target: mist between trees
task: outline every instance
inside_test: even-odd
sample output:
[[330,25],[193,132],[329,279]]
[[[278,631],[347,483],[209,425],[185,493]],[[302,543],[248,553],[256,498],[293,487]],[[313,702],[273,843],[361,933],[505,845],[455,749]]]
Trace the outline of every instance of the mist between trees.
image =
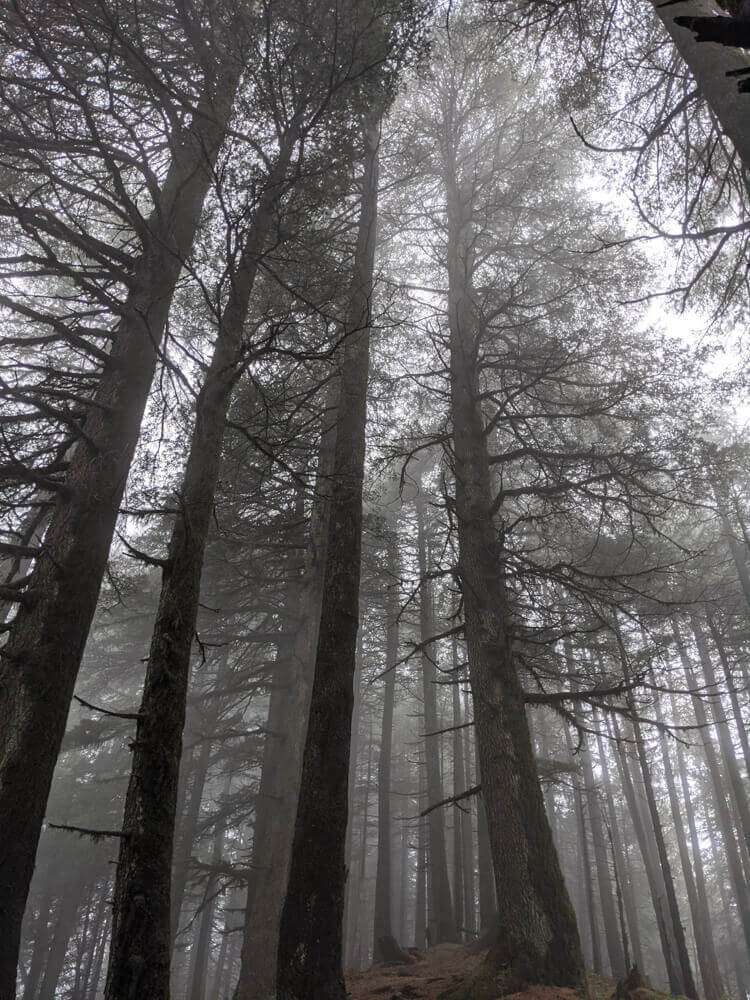
[[451,1000],[507,995],[535,983],[585,990],[586,969],[620,981],[635,963],[657,989],[692,998],[745,1000],[750,989],[750,566],[747,422],[748,92],[743,10],[692,0],[655,7],[643,0],[478,0],[443,5],[426,0],[54,0],[0,1],[0,514],[0,999],[344,1000],[347,971],[411,958],[442,944],[487,952],[478,974],[453,988]]

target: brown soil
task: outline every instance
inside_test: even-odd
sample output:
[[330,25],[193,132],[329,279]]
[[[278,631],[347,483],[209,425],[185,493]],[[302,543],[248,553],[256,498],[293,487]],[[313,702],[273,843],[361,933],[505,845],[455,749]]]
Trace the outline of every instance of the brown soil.
[[[377,964],[361,972],[348,971],[346,975],[347,986],[352,1000],[436,1000],[446,991],[474,979],[480,970],[485,954],[472,954],[464,945],[443,944],[426,950],[413,950],[414,964],[407,966],[392,966]],[[544,986],[535,986],[512,995],[505,1000],[580,1000],[574,990]],[[589,973],[589,988],[591,1000],[610,1000],[615,988],[614,981]]]

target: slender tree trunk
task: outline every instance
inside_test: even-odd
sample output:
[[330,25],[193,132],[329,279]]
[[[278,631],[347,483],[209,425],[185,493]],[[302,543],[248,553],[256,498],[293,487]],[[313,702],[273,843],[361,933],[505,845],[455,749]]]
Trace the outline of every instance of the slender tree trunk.
[[[704,944],[698,943],[704,992],[707,1000],[714,1000],[724,994],[712,928],[713,923],[708,898],[701,846],[696,822],[691,789],[688,780],[683,744],[678,740],[676,744],[677,762],[684,807],[689,829],[695,876],[696,893],[703,926],[702,931],[702,940]],[[671,698],[673,718],[678,719],[674,694]],[[706,954],[701,958],[700,950],[705,946]],[[704,974],[703,963],[707,967]]]
[[54,912],[52,906],[53,899],[51,893],[47,891],[40,902],[39,911],[34,926],[33,947],[27,977],[24,985],[23,1000],[36,1000],[37,994],[49,949],[50,928],[54,923]]
[[[632,717],[633,730],[653,832],[666,896],[668,916],[671,926],[670,930],[676,945],[674,971],[678,977],[675,984],[670,984],[673,992],[697,999],[697,992],[690,962],[664,835],[653,786],[647,750],[632,693],[628,692],[627,698]],[[628,655],[618,626],[615,626],[615,636],[619,649],[625,677],[629,676]]]
[[448,228],[448,289],[452,438],[459,548],[458,572],[464,600],[465,622],[480,772],[493,860],[499,913],[499,932],[487,966],[503,970],[507,988],[533,982],[580,987],[585,977],[577,926],[549,828],[526,716],[524,695],[513,659],[510,610],[505,586],[503,547],[494,523],[487,443],[480,404],[476,362],[479,327],[472,286],[474,242],[467,195],[459,190],[456,163],[445,163]]
[[[693,709],[703,745],[704,753],[712,784],[715,808],[724,844],[724,849],[740,916],[747,950],[750,956],[750,890],[745,880],[737,835],[733,825],[718,759],[711,735],[704,705],[702,699],[694,693],[692,699]],[[673,629],[676,643],[684,671],[688,689],[693,692],[698,692],[699,688],[677,624],[673,621]]]
[[[426,912],[427,892],[426,820],[420,816],[417,829],[417,858],[414,939],[414,947],[421,949],[426,946],[427,922]],[[418,802],[420,815],[425,806],[424,779],[420,770]]]
[[[194,946],[194,954],[191,978],[190,1000],[204,1000],[207,985],[209,953],[215,909],[215,898],[219,885],[219,880],[216,869],[221,861],[226,827],[226,817],[223,813],[216,822],[210,862],[215,870],[209,873],[203,900],[203,908],[200,914],[199,927]],[[219,806],[229,793],[231,782],[231,771],[225,778]]]
[[350,744],[350,755],[348,781],[348,810],[345,855],[347,867],[347,879],[345,891],[345,924],[344,929],[345,967],[349,968],[353,967],[355,952],[354,916],[358,895],[358,886],[354,863],[354,842],[357,772],[360,738],[361,692],[362,672],[362,632],[358,631],[355,659],[354,703]]
[[679,980],[679,970],[675,969],[676,957],[676,947],[667,918],[666,894],[657,859],[654,854],[652,842],[649,838],[633,777],[631,773],[627,754],[622,743],[622,739],[616,719],[613,717],[612,722],[617,743],[617,764],[630,818],[633,825],[643,861],[660,939],[662,953],[671,990],[676,991],[676,984]]
[[[429,640],[435,633],[432,602],[432,590],[428,576],[429,571],[425,519],[424,498],[421,492],[417,500],[417,536],[419,568],[421,580],[420,595],[420,629],[423,706],[425,733],[425,750],[426,790],[428,808],[444,798],[440,759],[440,738],[437,734],[441,728],[437,706],[437,670],[435,660],[435,647]],[[428,923],[432,944],[457,941],[457,936],[449,878],[445,833],[444,810],[431,809],[427,817],[429,870]]]
[[735,753],[728,724],[721,701],[720,691],[711,655],[705,634],[696,616],[691,616],[691,624],[709,694],[708,700],[714,725],[718,738],[724,771],[728,778],[739,822],[740,832],[745,842],[748,852],[750,852],[750,803],[747,792],[747,784],[742,778]]
[[601,905],[607,948],[612,978],[621,979],[627,972],[623,948],[618,926],[615,901],[612,892],[612,880],[609,867],[607,846],[604,829],[604,825],[598,793],[595,782],[590,754],[586,750],[581,754],[584,776],[584,783],[588,803]]
[[197,616],[203,561],[219,473],[226,418],[243,357],[243,329],[255,276],[279,198],[286,188],[286,176],[299,131],[292,125],[282,141],[277,159],[260,202],[238,266],[233,274],[230,296],[220,321],[212,359],[197,401],[195,424],[181,492],[180,510],[172,531],[147,666],[145,685],[137,724],[132,770],[126,798],[120,853],[115,885],[112,939],[105,995],[108,1000],[130,1000],[135,993],[155,999],[168,997],[171,950],[170,919],[170,881],[177,791],[191,652]]
[[729,659],[720,631],[712,615],[706,615],[711,635],[721,662],[733,713],[735,726],[742,747],[747,775],[750,779],[750,735],[748,731],[748,726],[743,718],[743,713]]
[[[659,735],[663,767],[673,823],[673,832],[677,843],[691,914],[697,951],[697,957],[706,1000],[719,1000],[723,993],[708,911],[703,909],[698,893],[685,835],[685,829],[674,777],[674,773],[664,731],[660,730]],[[656,700],[656,717],[660,724],[664,722],[660,701]],[[656,687],[656,680],[652,673],[652,681]]]
[[640,937],[640,930],[632,883],[626,876],[625,855],[620,831],[607,758],[604,748],[602,736],[597,726],[597,746],[605,793],[609,818],[609,829],[612,840],[614,863],[619,874],[620,887],[632,944],[634,961],[643,972],[645,968]]
[[287,603],[288,610],[301,609],[296,627],[288,621],[285,639],[278,650],[274,684],[270,698],[260,786],[253,838],[253,859],[249,877],[240,971],[234,1000],[263,1000],[272,995],[275,987],[279,928],[290,863],[311,689],[313,656],[316,644],[322,598],[322,577],[329,512],[328,480],[335,440],[331,412],[335,408],[329,396],[329,406],[325,414],[318,459],[318,473],[301,589],[298,581],[291,583]]
[[375,961],[383,961],[383,955],[379,942],[381,938],[393,936],[391,895],[393,878],[392,867],[392,828],[391,817],[393,720],[399,637],[398,626],[399,609],[397,540],[395,536],[388,539],[388,574],[390,578],[386,600],[387,611],[386,662],[382,724],[377,776],[378,786],[378,833],[374,925],[373,933],[374,943],[373,953]]
[[189,874],[193,848],[197,833],[201,802],[209,765],[212,744],[207,732],[204,737],[195,759],[186,812],[181,827],[179,842],[174,854],[171,900],[171,933],[173,946],[179,932],[180,920]]
[[75,996],[74,1000],[83,1000],[88,994],[93,971],[100,946],[104,947],[102,940],[106,933],[106,909],[108,904],[109,886],[107,882],[99,890],[99,896],[91,926],[88,933],[88,949],[86,962],[83,968],[78,991]]
[[[578,826],[578,840],[581,876],[585,891],[586,908],[589,924],[593,970],[599,974],[603,974],[602,960],[592,875],[592,866],[589,853],[588,837],[585,814],[584,796],[581,788],[580,781],[574,781],[574,794],[576,805],[576,814]],[[566,725],[565,732],[567,749],[571,759],[574,751],[569,729]]]
[[[456,806],[454,812],[454,859],[456,914],[456,926],[465,939],[473,937],[475,931],[474,922],[474,903],[472,834],[470,804],[464,802]],[[454,638],[453,647],[454,684],[452,689],[453,725],[453,746],[454,794],[460,794],[468,789],[464,754],[464,731],[461,727],[464,723],[461,707],[461,699],[458,675],[458,655],[457,644]]]
[[[477,934],[475,891],[475,864],[473,812],[477,797],[464,803],[461,814],[463,879],[464,893],[464,926],[467,937],[472,940]],[[467,790],[470,786],[469,737],[470,729],[467,727],[460,732],[460,747],[463,776],[462,790]],[[464,700],[464,719],[468,720],[469,716],[468,699]]]
[[132,285],[109,357],[84,423],[82,439],[75,448],[28,589],[0,656],[0,849],[0,1000],[13,1000],[21,923],[48,795],[79,668],[106,565],[113,532],[157,362],[159,348],[177,280],[191,248],[213,168],[231,110],[240,68],[225,60],[225,69],[211,92],[201,98],[191,126],[173,142],[174,156],[156,211],[150,221],[148,242],[134,269]]
[[369,341],[377,211],[379,126],[372,118],[365,128],[365,165],[354,273],[344,333],[342,374],[332,481],[330,523],[327,546],[322,607],[309,721],[288,886],[282,914],[278,957],[277,1000],[346,1000],[342,966],[342,926],[346,875],[345,850],[348,799],[347,788],[358,616],[367,385],[369,370]]

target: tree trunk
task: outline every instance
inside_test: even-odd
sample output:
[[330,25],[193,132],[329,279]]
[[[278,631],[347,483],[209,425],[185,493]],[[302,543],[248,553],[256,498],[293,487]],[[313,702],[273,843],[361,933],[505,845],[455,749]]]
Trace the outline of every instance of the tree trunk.
[[191,126],[173,143],[174,157],[156,211],[150,220],[148,244],[136,264],[129,293],[111,351],[83,427],[84,436],[75,449],[23,603],[11,628],[0,666],[0,887],[0,1000],[13,1000],[22,917],[53,773],[63,736],[74,686],[97,601],[120,504],[136,444],[176,283],[194,238],[204,200],[232,106],[240,67],[227,63],[212,93],[203,95]]
[[[438,717],[437,700],[437,670],[435,660],[435,647],[429,640],[435,633],[431,583],[428,578],[429,562],[426,535],[424,495],[421,491],[417,499],[417,541],[420,578],[420,628],[423,711],[425,734],[424,756],[426,776],[427,808],[443,800],[443,785],[441,776],[439,731],[442,727]],[[427,817],[429,871],[428,924],[432,944],[457,941],[457,936],[449,878],[445,834],[444,812],[442,808],[430,810]]]
[[721,701],[720,691],[706,637],[696,616],[692,615],[691,624],[708,690],[710,708],[715,730],[718,737],[724,771],[728,778],[739,822],[740,832],[745,842],[748,852],[750,852],[750,803],[748,799],[746,784],[741,775],[737,761],[728,724]]
[[678,52],[687,65],[701,93],[718,122],[722,132],[733,144],[746,170],[750,170],[750,134],[747,128],[746,95],[738,92],[736,79],[726,76],[729,71],[748,68],[747,58],[738,49],[710,42],[697,43],[691,30],[673,23],[677,16],[707,17],[725,12],[710,0],[685,0],[665,6],[658,0],[650,0],[657,16],[670,36]]
[[[215,872],[211,872],[207,881],[194,948],[194,955],[191,979],[190,1000],[204,1000],[207,985],[209,952],[215,908],[215,898],[219,885],[219,880]],[[226,827],[226,816],[222,814],[216,822],[211,855],[211,863],[215,870],[221,861]],[[228,796],[231,783],[231,772],[226,775],[221,796],[219,800],[219,808],[222,808],[222,800]]]
[[584,968],[575,917],[563,879],[546,814],[525,711],[524,695],[513,659],[510,612],[505,588],[503,550],[493,519],[494,501],[491,493],[488,452],[479,397],[476,356],[479,328],[472,288],[473,236],[467,199],[458,188],[455,162],[445,167],[448,225],[448,289],[452,437],[459,547],[458,573],[464,600],[465,623],[480,772],[494,867],[500,927],[489,964],[497,970],[504,969],[507,988],[533,982],[582,987]]
[[329,395],[321,436],[315,494],[302,581],[290,584],[287,608],[299,615],[296,627],[288,621],[285,639],[277,652],[277,666],[269,702],[267,729],[253,837],[253,854],[249,877],[240,970],[234,1000],[264,1000],[275,991],[279,928],[290,863],[311,689],[313,657],[316,644],[322,597],[322,578],[329,510],[328,483],[335,437],[332,419],[335,403]]
[[[414,926],[414,947],[420,949],[426,946],[426,936],[427,928],[426,907],[427,897],[426,874],[427,859],[426,854],[426,819],[420,816],[417,827],[416,864],[415,911]],[[425,807],[424,779],[421,770],[419,776],[419,788],[417,798],[418,812],[421,813]]]
[[[576,814],[578,826],[578,840],[581,878],[585,889],[585,902],[589,923],[592,961],[592,968],[599,975],[603,974],[602,960],[592,875],[592,866],[590,860],[583,793],[581,788],[580,781],[576,780],[574,784],[574,794],[576,805]],[[569,729],[566,725],[565,730],[566,744],[568,752],[572,758],[574,751]]]
[[750,779],[750,735],[745,721],[730,663],[726,648],[719,629],[712,615],[707,616],[710,633],[721,662],[733,713],[735,725],[743,752],[745,763],[746,773]]
[[399,638],[398,623],[399,608],[397,540],[395,536],[388,538],[388,574],[390,579],[386,601],[387,610],[386,666],[382,723],[377,775],[378,787],[378,837],[373,938],[374,942],[374,960],[379,962],[384,960],[379,940],[393,937],[391,916],[392,870],[392,825],[391,821],[393,721]]
[[365,129],[365,164],[354,273],[344,331],[342,375],[331,492],[331,511],[326,556],[323,597],[310,712],[288,887],[282,914],[279,944],[277,990],[278,1000],[346,1000],[342,966],[342,926],[346,875],[345,846],[348,807],[347,788],[358,616],[367,386],[369,371],[369,341],[377,210],[379,127],[372,118]]
[[[678,975],[677,985],[671,984],[672,992],[697,999],[697,992],[690,962],[664,835],[653,787],[647,749],[644,739],[636,707],[632,695],[632,691],[628,691],[626,698],[631,714],[637,754],[639,760],[643,781],[664,886],[666,893],[668,916],[671,926],[671,933],[676,945],[674,972]],[[619,650],[625,678],[629,678],[629,659],[620,630],[616,623],[614,631]]]
[[[456,912],[456,926],[465,939],[471,939],[475,935],[473,842],[471,818],[471,802],[464,802],[456,805],[454,812],[455,833],[454,838],[454,857]],[[453,738],[454,794],[460,794],[468,789],[467,772],[465,757],[465,731],[462,727],[465,721],[461,709],[461,696],[459,687],[458,660],[458,648],[454,637],[453,650],[454,685],[453,690]]]
[[275,208],[286,186],[286,176],[298,133],[293,126],[285,135],[251,227],[237,269],[233,274],[230,296],[220,321],[212,359],[196,404],[195,424],[182,486],[180,508],[171,535],[137,723],[132,770],[126,798],[121,845],[115,885],[112,938],[105,996],[109,1000],[129,1000],[136,993],[155,999],[168,997],[171,950],[170,919],[170,884],[177,791],[191,652],[197,617],[202,567],[219,473],[226,418],[243,357],[243,329],[258,263],[274,218]]
[[347,868],[347,880],[345,890],[345,924],[344,928],[345,968],[353,967],[355,951],[354,944],[354,910],[357,903],[358,889],[354,863],[354,842],[356,781],[360,739],[361,686],[362,678],[362,633],[358,630],[357,645],[355,657],[355,690],[350,745],[350,755],[348,781],[348,811],[345,853]]
[[82,897],[86,891],[86,886],[76,886],[72,891],[68,891],[63,894],[57,913],[51,946],[46,956],[45,969],[38,996],[40,1000],[53,1000],[57,994],[57,988],[64,965],[70,939],[76,927],[76,921]]
[[609,817],[609,831],[611,836],[615,867],[619,875],[620,888],[626,913],[630,939],[632,943],[634,961],[643,972],[645,968],[640,937],[640,930],[632,883],[626,876],[625,855],[618,820],[608,762],[604,749],[602,736],[597,726],[597,747]]
[[[698,893],[685,835],[685,830],[670,757],[664,730],[659,730],[659,736],[664,773],[674,828],[692,919],[697,952],[697,957],[706,1000],[719,1000],[723,993],[710,922],[710,914],[702,905]],[[655,706],[657,722],[663,723],[663,715],[658,697]],[[652,682],[656,691],[656,679],[652,672]]]
[[[745,938],[746,947],[750,956],[750,891],[744,877],[738,840],[733,824],[728,804],[726,791],[703,702],[699,696],[694,693],[692,697],[693,711],[698,725],[713,789],[714,804],[724,844],[724,849]],[[691,692],[697,692],[699,688],[677,624],[673,620],[673,632],[685,675],[687,687]]]
[[171,896],[171,916],[170,921],[173,946],[179,932],[180,920],[188,879],[193,847],[197,832],[201,801],[208,771],[211,749],[211,740],[206,732],[196,758],[192,778],[186,813],[181,826],[181,833],[178,845],[174,853]]

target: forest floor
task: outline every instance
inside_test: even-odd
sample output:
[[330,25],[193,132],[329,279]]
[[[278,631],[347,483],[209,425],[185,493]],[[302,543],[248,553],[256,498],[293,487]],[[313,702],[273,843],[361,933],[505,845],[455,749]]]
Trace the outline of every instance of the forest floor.
[[[361,972],[348,971],[346,975],[347,985],[351,1000],[437,1000],[442,993],[474,978],[479,970],[486,955],[473,953],[465,945],[443,944],[426,950],[412,950],[413,965],[395,965],[377,964]],[[504,1000],[580,1000],[572,989],[536,986],[506,998]],[[588,973],[590,1000],[610,1000],[616,987],[614,980]]]

